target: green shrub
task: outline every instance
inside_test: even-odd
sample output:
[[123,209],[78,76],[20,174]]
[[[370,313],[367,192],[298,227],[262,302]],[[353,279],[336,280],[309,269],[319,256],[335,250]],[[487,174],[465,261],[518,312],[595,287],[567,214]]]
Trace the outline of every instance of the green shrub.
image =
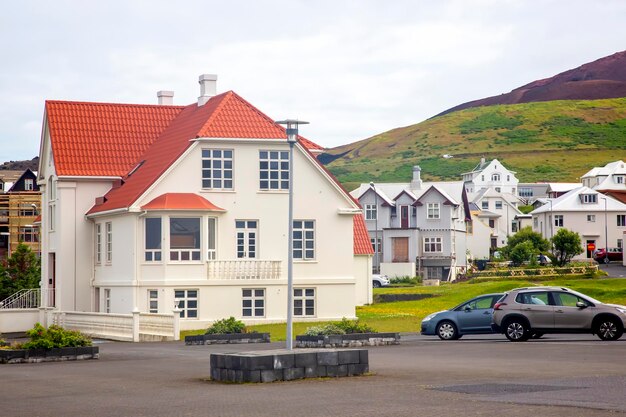
[[331,324],[322,325],[318,326],[313,326],[306,329],[305,334],[307,336],[316,336],[339,335],[347,333],[335,324],[331,323]]
[[349,320],[344,317],[341,322],[334,323],[340,328],[347,334],[360,333],[372,333],[377,331],[365,324],[359,322],[359,319],[353,320]]
[[402,277],[396,277],[390,278],[390,284],[405,285],[418,285],[422,282],[420,277],[414,277],[404,276]]
[[245,324],[241,321],[237,320],[232,316],[227,319],[222,319],[215,322],[206,330],[205,334],[225,334],[242,333],[246,333],[246,328]]
[[67,330],[57,325],[52,325],[47,329],[43,327],[40,323],[36,323],[33,329],[26,332],[30,340],[21,346],[25,349],[48,349],[70,347],[92,346],[92,339],[78,331]]

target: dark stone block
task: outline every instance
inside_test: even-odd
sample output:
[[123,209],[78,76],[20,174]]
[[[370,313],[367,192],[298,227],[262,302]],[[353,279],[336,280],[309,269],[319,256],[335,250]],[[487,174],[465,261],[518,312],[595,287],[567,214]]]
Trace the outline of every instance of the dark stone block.
[[295,367],[295,361],[294,354],[274,354],[273,369],[286,369]]
[[305,376],[304,368],[288,368],[283,370],[284,380],[286,381],[298,379],[303,379]]
[[227,369],[227,380],[232,382],[236,381],[236,371],[232,369]]
[[276,381],[283,380],[283,370],[261,370],[261,382],[272,382]]
[[65,348],[61,348],[60,351],[60,355],[64,357],[73,356],[75,356],[77,351],[77,349],[73,347],[67,347]]
[[228,370],[223,368],[219,368],[220,373],[219,380],[222,381],[228,381]]
[[345,350],[343,351],[339,351],[338,354],[338,363],[341,364],[353,364],[360,363],[360,357],[359,350]]
[[224,368],[236,370],[241,369],[240,361],[241,357],[236,355],[224,355]]
[[25,350],[0,350],[0,362],[8,362],[9,360],[20,359],[25,359],[27,356],[27,351]]
[[243,382],[257,383],[261,382],[261,372],[263,371],[256,371],[244,370],[242,371],[243,375]]
[[217,366],[217,356],[215,354],[211,354],[210,357],[210,367],[212,368],[216,368]]
[[318,365],[338,365],[338,352],[336,351],[329,351],[327,352],[317,352],[317,361]]
[[60,357],[61,355],[61,349],[59,348],[54,348],[45,351],[45,357]]
[[249,359],[249,364],[248,369],[253,370],[274,370],[274,355],[266,355],[264,356],[251,356]]
[[26,358],[45,357],[45,349],[28,349],[30,350],[26,350]]
[[225,356],[227,355],[221,354],[214,354],[216,358],[216,367],[219,368],[225,368]]
[[317,352],[308,352],[306,353],[299,353],[295,354],[295,367],[313,367],[317,366]]
[[221,374],[220,373],[220,369],[212,367],[210,369],[210,375],[212,380],[216,381],[220,381]]
[[327,366],[317,366],[317,373],[318,377],[327,377],[328,375]]
[[348,365],[338,365],[337,368],[337,374],[336,376],[340,377],[344,377],[348,375]]
[[235,370],[234,373],[234,377],[233,382],[239,383],[243,383],[244,381],[243,375],[244,371],[242,370]]
[[338,375],[338,365],[328,365],[330,366],[326,366],[326,376],[329,377],[337,377]]
[[369,368],[368,364],[349,364],[348,367],[348,376],[358,375],[362,375],[368,372],[369,372]]
[[359,363],[364,364],[368,364],[369,362],[368,357],[368,353],[369,351],[365,349],[361,349],[363,350],[359,350]]
[[307,378],[315,378],[320,377],[319,372],[320,368],[324,368],[324,372],[325,371],[325,367],[320,367],[314,366],[312,367],[307,367],[303,368],[304,370],[304,377]]

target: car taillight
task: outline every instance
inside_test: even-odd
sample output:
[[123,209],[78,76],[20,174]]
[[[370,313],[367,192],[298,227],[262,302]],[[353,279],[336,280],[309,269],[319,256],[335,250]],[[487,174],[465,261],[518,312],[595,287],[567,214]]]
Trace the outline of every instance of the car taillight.
[[500,310],[500,307],[503,306],[507,305],[507,303],[499,302],[498,302],[494,305],[493,309],[496,310]]

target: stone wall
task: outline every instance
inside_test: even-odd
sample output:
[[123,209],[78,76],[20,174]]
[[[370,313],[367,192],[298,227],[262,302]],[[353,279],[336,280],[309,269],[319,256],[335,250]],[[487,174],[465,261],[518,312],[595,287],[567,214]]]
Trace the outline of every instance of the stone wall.
[[211,370],[211,378],[215,381],[245,383],[284,381],[306,378],[333,377],[340,377],[362,375],[369,371],[368,351],[363,349],[354,349],[350,350],[321,351],[309,350],[300,350],[296,351],[282,350],[235,353],[223,353],[211,354],[210,358]]
[[89,347],[62,348],[46,349],[15,349],[17,350],[4,349],[0,350],[0,364],[23,363],[33,363],[57,361],[83,360],[88,359],[98,359],[99,355],[99,349],[96,345]]
[[400,337],[399,333],[365,333],[361,334],[332,335],[324,336],[296,336],[296,342],[295,346],[298,348],[328,348],[351,347],[373,346],[394,345],[400,344]]
[[201,335],[185,336],[185,345],[200,345],[223,344],[257,343],[270,343],[270,333],[236,333],[234,334],[207,334]]

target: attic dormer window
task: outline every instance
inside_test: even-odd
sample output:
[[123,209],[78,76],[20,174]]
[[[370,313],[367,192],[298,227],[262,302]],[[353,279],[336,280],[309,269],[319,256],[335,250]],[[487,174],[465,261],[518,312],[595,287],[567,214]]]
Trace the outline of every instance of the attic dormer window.
[[614,182],[618,184],[624,184],[624,176],[622,175],[617,175],[615,176],[614,177]]
[[597,203],[597,194],[582,194],[580,195],[581,203],[584,204],[592,204]]
[[500,174],[496,173],[491,175],[493,176],[491,177],[492,181],[500,181]]

